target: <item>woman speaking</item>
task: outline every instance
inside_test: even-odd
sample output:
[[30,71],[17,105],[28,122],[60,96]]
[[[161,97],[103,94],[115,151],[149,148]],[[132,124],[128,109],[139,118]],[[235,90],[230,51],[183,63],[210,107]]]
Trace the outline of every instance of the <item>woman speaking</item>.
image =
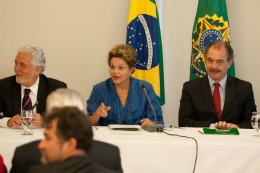
[[154,115],[152,109],[146,96],[141,86],[144,85],[155,111],[158,124],[163,124],[162,110],[157,97],[153,89],[151,84],[145,81],[136,79],[130,76],[135,71],[135,66],[137,59],[137,53],[135,49],[130,45],[125,45],[121,44],[113,47],[108,54],[108,60],[109,70],[111,78],[108,79],[94,86],[91,94],[87,102],[87,110],[91,121],[93,125],[106,126],[110,124],[124,124],[139,125],[143,128],[144,125],[154,123]]

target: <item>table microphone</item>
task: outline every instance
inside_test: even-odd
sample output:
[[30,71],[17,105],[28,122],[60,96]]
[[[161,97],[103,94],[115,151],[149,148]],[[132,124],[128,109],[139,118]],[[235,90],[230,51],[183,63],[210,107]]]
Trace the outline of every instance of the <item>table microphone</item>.
[[156,112],[155,114],[155,112],[152,104],[145,88],[145,85],[141,85],[141,86],[145,93],[151,107],[155,118],[155,124],[148,124],[143,127],[143,129],[149,132],[155,132],[159,131],[157,132],[163,131],[164,125],[162,124],[157,124]]

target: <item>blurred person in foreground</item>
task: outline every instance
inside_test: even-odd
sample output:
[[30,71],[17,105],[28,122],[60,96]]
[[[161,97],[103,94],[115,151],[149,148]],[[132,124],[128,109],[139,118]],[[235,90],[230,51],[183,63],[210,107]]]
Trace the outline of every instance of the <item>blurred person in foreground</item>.
[[110,124],[122,124],[141,125],[142,129],[144,125],[155,123],[154,115],[150,105],[146,96],[141,86],[144,85],[155,111],[157,118],[157,124],[164,124],[161,107],[151,84],[145,81],[139,80],[132,77],[131,76],[135,69],[135,65],[137,61],[137,53],[135,49],[130,45],[119,44],[115,46],[109,51],[107,60],[109,67],[110,78],[94,86],[91,94],[87,102],[87,109],[92,125],[106,126]]
[[76,107],[83,112],[86,113],[86,104],[81,94],[80,95],[77,91],[71,90],[73,89],[60,88],[51,93],[47,98],[46,103],[46,112],[52,112],[50,111],[54,108],[59,108],[67,106],[72,107]]
[[[90,153],[88,155],[90,159],[102,166],[116,171],[119,173],[123,172],[122,168],[119,148],[113,145],[101,141],[93,140],[93,146]],[[41,155],[40,151],[37,146],[38,146],[40,141],[38,140],[23,145],[16,148],[12,161],[12,167],[10,173],[14,173],[27,172],[30,167],[36,165],[40,165],[41,163],[40,161]],[[83,98],[79,93],[75,91],[70,89],[60,88],[53,92],[47,97],[46,110],[49,114],[53,108],[59,108],[67,106],[75,106],[85,114],[86,114],[86,104]],[[30,150],[30,152],[27,151]]]
[[201,78],[195,79],[184,83],[183,88],[179,111],[179,126],[200,127],[209,127],[211,123],[216,125],[214,127],[241,128],[251,128],[251,120],[252,112],[256,112],[256,108],[253,91],[251,83],[227,75],[227,71],[233,62],[233,49],[229,43],[221,41],[212,41],[207,46],[205,53],[207,71],[207,75]]
[[14,76],[8,77],[0,80],[0,112],[3,112],[3,116],[0,120],[0,126],[5,127],[21,126],[21,114],[22,110],[31,109],[34,104],[38,101],[38,105],[33,109],[33,113],[34,119],[33,126],[42,126],[42,115],[45,111],[46,105],[46,98],[50,93],[58,88],[67,88],[67,85],[63,82],[51,78],[47,78],[43,73],[45,69],[46,65],[46,60],[45,55],[42,49],[38,47],[25,46],[20,48],[19,49],[17,55],[14,62],[15,62],[14,68],[15,74]]
[[64,107],[62,108],[53,108],[44,118],[44,124],[45,128],[44,133],[45,138],[39,143],[38,147],[41,151],[42,155],[41,161],[46,165],[39,165],[31,167],[28,172],[31,173],[35,172],[40,173],[40,172],[45,173],[45,172],[52,173],[62,172],[64,173],[85,172],[94,173],[105,172],[109,173],[115,172],[108,169],[100,166],[91,160],[88,155],[92,147],[93,139],[93,135],[91,123],[85,113],[81,111],[75,107]]

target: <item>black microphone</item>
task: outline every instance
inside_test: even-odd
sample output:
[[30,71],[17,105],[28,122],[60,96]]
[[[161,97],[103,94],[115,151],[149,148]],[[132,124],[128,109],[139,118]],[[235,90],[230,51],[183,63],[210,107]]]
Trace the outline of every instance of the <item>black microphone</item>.
[[156,112],[155,114],[155,112],[152,104],[145,88],[145,85],[141,85],[141,86],[145,93],[151,107],[155,118],[155,124],[148,124],[143,127],[143,129],[149,132],[155,132],[159,131],[159,132],[163,131],[164,125],[162,124],[157,124]]

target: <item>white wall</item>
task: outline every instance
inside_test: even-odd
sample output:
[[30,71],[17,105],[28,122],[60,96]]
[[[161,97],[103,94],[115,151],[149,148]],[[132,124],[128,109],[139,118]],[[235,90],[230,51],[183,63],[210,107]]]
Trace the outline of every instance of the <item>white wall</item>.
[[[126,31],[130,0],[57,0],[0,0],[0,56],[1,60],[0,71],[0,79],[14,74],[13,69],[15,56],[19,47],[30,44],[42,47],[46,54],[47,60],[47,67],[44,73],[46,75],[63,81],[67,83],[69,88],[79,91],[87,101],[94,84],[102,81],[109,77],[108,68],[106,57],[109,50],[115,45],[121,43],[125,43]],[[162,12],[162,32],[164,55],[164,63],[166,103],[163,107],[165,123],[168,124],[178,125],[178,113],[179,103],[183,83],[189,79],[189,72],[191,45],[191,37],[192,29],[196,13],[198,0],[162,0],[161,6]],[[252,82],[255,95],[256,104],[260,105],[260,81],[258,80],[260,59],[258,56],[260,52],[258,41],[260,37],[258,33],[260,12],[258,9],[260,6],[260,1],[256,0],[226,0],[228,11],[232,44],[235,52],[235,65],[237,77]]]

